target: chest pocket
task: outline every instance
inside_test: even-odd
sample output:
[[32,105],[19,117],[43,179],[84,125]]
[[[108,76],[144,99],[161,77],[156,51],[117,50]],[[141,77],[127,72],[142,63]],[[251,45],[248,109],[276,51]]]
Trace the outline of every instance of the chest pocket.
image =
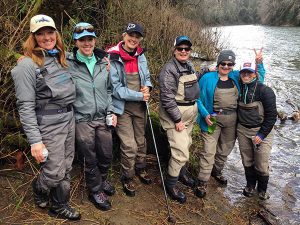
[[54,103],[63,107],[73,102],[75,98],[75,85],[71,75],[67,69],[61,68],[51,65],[45,65],[45,67],[37,68],[36,71],[36,94],[37,98],[36,99],[38,108],[42,108],[48,103]]
[[175,98],[177,102],[184,102],[188,101],[188,102],[197,100],[198,99],[200,95],[200,91],[198,83],[196,74],[184,74],[179,78],[178,89],[177,94]]
[[242,103],[244,102],[239,102],[238,109],[238,121],[243,125],[252,126],[256,126],[262,123],[264,119],[264,112],[263,107],[261,102],[258,101],[256,102],[251,103],[247,104]]

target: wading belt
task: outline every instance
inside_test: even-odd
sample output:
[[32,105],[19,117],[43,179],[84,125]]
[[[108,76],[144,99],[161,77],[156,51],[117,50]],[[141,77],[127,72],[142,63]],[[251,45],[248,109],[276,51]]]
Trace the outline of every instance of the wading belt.
[[48,109],[36,111],[36,114],[39,115],[54,115],[58,114],[65,113],[72,111],[73,108],[71,104],[65,107],[54,109]]

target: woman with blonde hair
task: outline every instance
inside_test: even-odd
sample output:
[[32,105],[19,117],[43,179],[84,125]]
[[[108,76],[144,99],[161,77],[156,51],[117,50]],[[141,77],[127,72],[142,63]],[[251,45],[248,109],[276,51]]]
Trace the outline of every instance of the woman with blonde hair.
[[36,179],[32,183],[34,198],[36,205],[41,208],[46,208],[50,202],[49,215],[72,220],[76,220],[80,219],[80,213],[69,206],[70,190],[70,173],[74,155],[74,149],[75,127],[72,104],[75,99],[75,86],[71,76],[67,69],[64,47],[60,36],[51,17],[44,15],[37,15],[31,18],[30,25],[30,34],[24,44],[24,54],[26,57],[20,61],[12,71],[12,75],[15,85],[17,104],[21,122],[28,140],[31,146],[31,154],[41,165],[41,169]]

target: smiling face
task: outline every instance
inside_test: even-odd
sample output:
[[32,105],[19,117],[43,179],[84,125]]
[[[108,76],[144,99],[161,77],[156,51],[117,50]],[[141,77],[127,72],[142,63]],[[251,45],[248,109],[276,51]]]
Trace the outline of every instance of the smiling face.
[[190,46],[185,44],[181,44],[181,45],[175,47],[174,54],[175,58],[180,62],[184,63],[188,60],[190,56],[191,48]]
[[256,73],[253,72],[248,70],[243,70],[241,71],[240,72],[240,77],[243,83],[245,84],[249,83],[254,79],[257,77]]
[[57,35],[55,29],[48,27],[45,27],[41,28],[34,33],[34,36],[38,46],[46,50],[51,50],[55,47],[57,39]]
[[143,38],[142,37],[139,33],[135,32],[131,32],[133,33],[124,33],[123,36],[124,46],[123,46],[126,51],[131,52],[135,50],[138,46]]
[[93,53],[95,47],[96,41],[94,37],[92,36],[85,36],[75,41],[76,47],[78,47],[80,53],[85,56],[91,56]]
[[218,71],[220,76],[226,76],[224,77],[228,76],[228,75],[232,70],[234,66],[234,65],[235,64],[230,61],[222,61],[218,66]]

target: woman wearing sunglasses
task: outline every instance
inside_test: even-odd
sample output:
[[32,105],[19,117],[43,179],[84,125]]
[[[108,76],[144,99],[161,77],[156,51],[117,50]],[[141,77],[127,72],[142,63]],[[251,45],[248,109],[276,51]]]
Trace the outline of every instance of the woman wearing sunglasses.
[[152,182],[146,170],[146,163],[145,159],[147,149],[145,136],[146,116],[146,103],[149,99],[152,86],[146,58],[144,54],[145,50],[139,46],[144,36],[142,27],[138,24],[134,23],[129,23],[126,28],[123,34],[123,40],[113,47],[108,50],[110,57],[111,64],[110,73],[113,91],[113,102],[115,111],[118,115],[118,122],[116,128],[116,132],[120,139],[121,143],[121,180],[125,194],[132,197],[135,196],[135,190],[134,175],[136,174],[142,183],[149,184]]
[[272,146],[273,136],[273,128],[277,118],[276,97],[272,89],[259,82],[255,62],[247,61],[242,64],[240,72],[241,88],[241,93],[238,102],[238,119],[237,134],[242,161],[245,171],[245,175],[247,183],[243,191],[244,196],[250,197],[254,195],[256,187],[257,185],[258,196],[261,200],[265,200],[269,198],[269,194],[266,192],[269,178],[269,160]]
[[70,190],[70,173],[74,156],[74,135],[75,127],[72,104],[75,100],[75,86],[67,67],[64,48],[61,37],[56,28],[52,18],[45,15],[37,15],[31,18],[30,25],[30,34],[23,46],[25,56],[12,71],[12,75],[15,85],[17,104],[21,122],[28,140],[31,146],[31,153],[38,163],[42,163],[40,172],[32,184],[34,196],[34,200],[37,206],[41,208],[46,208],[50,202],[49,215],[72,220],[76,220],[80,219],[80,213],[69,206]]
[[[95,47],[96,41],[96,35],[93,27],[90,23],[81,22],[74,27],[73,38],[75,45],[72,54],[69,54],[67,58],[73,78],[76,85],[76,99],[73,104],[74,108],[76,125],[76,146],[81,156],[84,156],[86,182],[89,194],[89,200],[99,209],[105,211],[111,209],[111,204],[107,196],[115,194],[115,189],[108,180],[108,174],[112,160],[112,135],[110,127],[116,125],[117,119],[114,113],[114,109],[112,103],[110,80],[109,75],[107,53]],[[113,120],[106,123],[106,117]]]
[[166,188],[167,192],[172,199],[182,203],[186,202],[186,197],[184,193],[177,188],[176,184],[178,180],[190,187],[194,187],[194,180],[190,178],[186,175],[186,163],[189,159],[189,149],[192,143],[192,131],[193,125],[196,120],[197,112],[197,106],[196,101],[199,97],[199,87],[197,81],[198,79],[195,73],[195,70],[192,64],[189,60],[192,44],[190,38],[187,36],[178,36],[175,40],[173,52],[174,56],[170,61],[166,63],[160,72],[159,76],[160,98],[160,121],[163,128],[166,131],[171,150],[171,157],[169,161],[168,170],[165,181]]
[[[239,77],[239,71],[233,69],[235,62],[235,55],[233,51],[229,50],[224,50],[220,52],[217,61],[217,71],[206,73],[199,81],[199,85],[201,93],[200,97],[197,101],[199,115],[197,121],[199,124],[202,131],[201,134],[204,141],[204,146],[200,154],[199,169],[197,184],[194,194],[202,199],[206,194],[207,183],[211,175],[222,185],[227,185],[227,180],[222,174],[223,168],[228,156],[233,149],[236,138],[237,110],[238,97],[240,92]],[[262,62],[261,50],[256,56],[258,71],[261,80],[264,80],[265,71]],[[213,126],[212,115],[216,115],[216,121],[215,130],[209,132],[209,126]]]

